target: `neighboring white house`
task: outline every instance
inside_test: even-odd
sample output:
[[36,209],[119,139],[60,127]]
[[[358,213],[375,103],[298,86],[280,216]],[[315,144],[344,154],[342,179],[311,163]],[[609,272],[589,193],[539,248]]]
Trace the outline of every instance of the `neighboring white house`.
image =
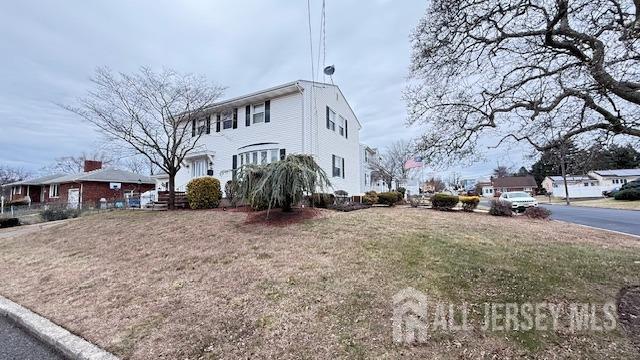
[[640,169],[621,169],[617,170],[598,170],[587,173],[592,178],[597,180],[600,186],[620,187],[628,182],[640,179]]
[[[265,164],[282,159],[289,154],[311,154],[329,177],[334,188],[327,191],[344,190],[351,195],[363,194],[361,148],[359,140],[360,122],[339,88],[335,85],[299,80],[220,102],[209,108],[204,117],[192,124],[193,133],[202,132],[196,151],[189,154],[176,177],[176,191],[184,191],[188,182],[195,177],[210,176],[218,178],[222,185],[232,179],[237,169],[246,164]],[[158,183],[157,190],[166,190],[168,177],[164,174],[155,177]]]
[[[570,198],[588,198],[601,197],[604,190],[605,192],[621,186],[630,181],[640,179],[640,169],[622,169],[620,170],[598,170],[589,172],[587,175],[567,175],[567,189]],[[542,185],[549,193],[556,197],[566,198],[565,186],[562,176],[548,176],[543,180]]]
[[381,181],[376,181],[374,176],[372,179],[372,172],[370,165],[378,154],[377,149],[368,146],[364,144],[360,144],[360,149],[361,181],[361,188],[363,193],[369,191],[379,191],[378,183]]

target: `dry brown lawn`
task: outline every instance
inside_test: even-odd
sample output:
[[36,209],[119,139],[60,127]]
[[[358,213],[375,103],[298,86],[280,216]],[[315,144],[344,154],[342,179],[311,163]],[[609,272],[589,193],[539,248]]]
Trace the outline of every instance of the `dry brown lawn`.
[[348,213],[322,211],[320,217],[284,227],[276,227],[244,223],[248,214],[216,211],[120,212],[92,215],[32,234],[0,240],[0,293],[122,357],[134,359],[265,358],[417,358],[462,359],[523,357],[540,358],[638,358],[638,353],[621,330],[605,333],[551,333],[547,332],[435,334],[429,342],[415,346],[394,345],[391,334],[392,295],[408,285],[425,292],[433,299],[474,302],[556,301],[602,302],[613,299],[621,287],[640,283],[640,243],[637,239],[556,222],[496,218],[483,214],[450,213],[408,208],[374,208]]

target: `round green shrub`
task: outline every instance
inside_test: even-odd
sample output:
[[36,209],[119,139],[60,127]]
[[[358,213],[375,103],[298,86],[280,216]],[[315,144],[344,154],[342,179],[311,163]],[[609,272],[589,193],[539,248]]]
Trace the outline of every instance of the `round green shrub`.
[[471,212],[476,209],[480,201],[480,197],[478,196],[459,196],[459,200],[462,205],[462,209],[467,212]]
[[220,200],[222,197],[220,182],[218,179],[211,177],[199,177],[191,180],[187,185],[187,199],[191,208],[194,209],[207,209],[216,208],[219,204]]
[[433,195],[431,199],[432,207],[438,210],[450,210],[454,208],[459,202],[459,198],[457,195],[453,195],[441,193],[436,193],[438,194]]
[[378,195],[376,191],[368,191],[370,192],[366,192],[362,199],[362,202],[366,204],[372,205],[378,203]]
[[640,189],[629,188],[629,189],[622,190],[615,193],[614,198],[616,200],[640,200]]
[[378,194],[378,204],[393,206],[402,199],[402,194],[396,191],[393,191],[389,192],[382,192]]

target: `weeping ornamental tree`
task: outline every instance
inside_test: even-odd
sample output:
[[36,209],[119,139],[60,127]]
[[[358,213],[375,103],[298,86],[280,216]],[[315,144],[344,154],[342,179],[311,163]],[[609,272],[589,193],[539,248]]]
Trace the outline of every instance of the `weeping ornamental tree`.
[[319,191],[331,186],[329,179],[325,173],[310,155],[289,155],[286,159],[264,165],[245,165],[239,171],[239,191],[245,202],[249,204],[256,209],[268,209],[280,207],[283,212],[291,212],[293,206],[302,200],[304,195]]

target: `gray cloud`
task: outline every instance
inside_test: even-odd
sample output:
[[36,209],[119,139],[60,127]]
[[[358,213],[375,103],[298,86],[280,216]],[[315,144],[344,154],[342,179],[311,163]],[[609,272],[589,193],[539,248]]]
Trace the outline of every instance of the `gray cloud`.
[[[297,79],[309,79],[311,75],[307,23],[306,2],[229,1],[126,1],[90,2],[78,0],[61,2],[24,1],[4,3],[0,16],[0,30],[4,36],[0,44],[0,79],[0,162],[35,170],[49,163],[56,157],[89,151],[98,144],[100,137],[89,125],[59,108],[58,103],[72,103],[90,88],[89,78],[96,67],[105,65],[117,71],[131,72],[143,65],[173,68],[182,72],[202,73],[215,82],[228,87],[226,96],[233,96]],[[410,52],[408,35],[426,8],[426,1],[379,1],[367,2],[352,1],[327,1],[327,63],[337,65],[334,80],[343,90],[363,124],[362,141],[377,147],[383,147],[394,140],[419,135],[418,130],[404,127],[406,112],[401,96],[407,74]],[[312,0],[314,53],[316,59],[321,1]],[[464,169],[477,175],[486,171],[487,164],[479,164]]]

